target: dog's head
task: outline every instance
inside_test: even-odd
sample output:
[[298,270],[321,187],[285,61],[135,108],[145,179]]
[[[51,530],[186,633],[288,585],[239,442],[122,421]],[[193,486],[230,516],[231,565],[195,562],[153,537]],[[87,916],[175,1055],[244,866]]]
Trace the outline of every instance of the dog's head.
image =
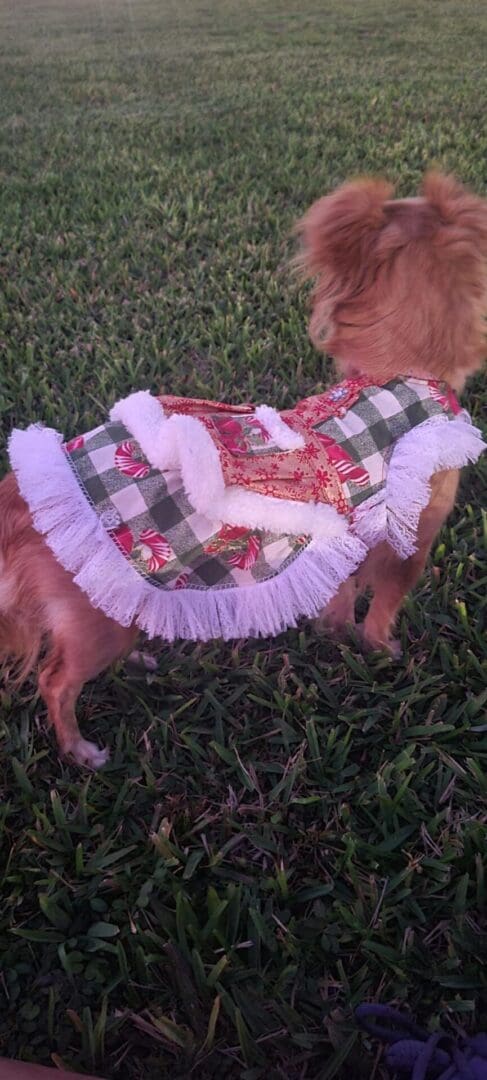
[[426,175],[420,196],[408,199],[392,199],[393,187],[381,179],[363,179],[347,183],[313,204],[297,227],[302,239],[302,250],[298,261],[306,277],[315,278],[309,332],[315,346],[335,357],[344,374],[359,371],[381,379],[408,374],[442,377],[461,390],[466,377],[478,369],[487,351],[484,318],[487,308],[487,201],[473,195],[452,177],[433,172]]

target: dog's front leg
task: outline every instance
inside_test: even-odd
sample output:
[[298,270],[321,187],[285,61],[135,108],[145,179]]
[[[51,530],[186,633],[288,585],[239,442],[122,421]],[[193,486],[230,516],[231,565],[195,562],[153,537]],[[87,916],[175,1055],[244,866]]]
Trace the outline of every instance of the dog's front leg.
[[348,626],[355,624],[355,604],[357,596],[357,578],[353,575],[342,583],[334,597],[323,610],[316,621],[317,632],[328,632],[338,638],[344,638]]
[[373,596],[361,633],[364,646],[369,649],[385,649],[398,659],[401,654],[400,643],[393,638],[394,624],[401,604],[404,598],[417,582],[423,571],[433,540],[453,507],[460,473],[456,469],[435,474],[431,480],[431,500],[421,515],[418,529],[417,552],[403,561],[387,543],[380,544],[371,552],[358,572],[359,589],[363,591],[368,587],[372,588]]

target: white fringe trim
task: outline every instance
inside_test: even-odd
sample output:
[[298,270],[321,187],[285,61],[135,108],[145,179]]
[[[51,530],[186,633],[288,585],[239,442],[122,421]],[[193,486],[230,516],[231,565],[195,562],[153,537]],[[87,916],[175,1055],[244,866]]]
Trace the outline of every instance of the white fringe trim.
[[204,516],[230,524],[263,529],[280,534],[309,535],[316,539],[345,535],[348,529],[346,519],[331,506],[315,503],[303,503],[266,496],[235,486],[225,487],[218,450],[205,426],[196,418],[180,414],[174,414],[167,418],[157,400],[145,391],[139,391],[116,403],[110,413],[110,419],[121,421],[139,444],[148,461],[158,470],[175,469],[181,473],[185,491],[193,508]]
[[397,442],[391,458],[385,486],[381,491],[355,510],[353,518],[353,531],[370,549],[385,539],[403,560],[417,551],[417,535],[420,515],[430,501],[431,493],[430,479],[434,473],[444,470],[461,468],[467,464],[476,462],[486,447],[481,431],[473,426],[466,412],[463,418],[450,420],[445,416],[433,417],[410,431]]
[[56,557],[93,604],[121,625],[136,625],[151,638],[159,637],[169,641],[179,638],[202,641],[257,636],[273,636],[296,624],[300,616],[315,617],[365,558],[366,549],[360,539],[346,535],[315,541],[280,573],[265,581],[251,586],[205,590],[165,590],[152,584],[140,575],[106,532],[79,485],[61,445],[62,437],[54,430],[33,425],[25,431],[14,430],[9,443],[10,460],[22,495],[30,509],[35,527],[43,536]]
[[277,447],[282,450],[294,450],[301,449],[305,446],[305,441],[302,435],[292,430],[286,422],[282,420],[281,416],[275,408],[263,404],[256,407],[254,414],[255,418],[258,419],[269,434]]

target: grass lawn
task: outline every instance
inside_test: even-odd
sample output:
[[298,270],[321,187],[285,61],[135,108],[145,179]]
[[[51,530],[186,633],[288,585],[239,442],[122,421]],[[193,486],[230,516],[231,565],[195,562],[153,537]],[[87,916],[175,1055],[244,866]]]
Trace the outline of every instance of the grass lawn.
[[[356,1035],[349,1008],[366,998],[408,1004],[423,1020],[475,1030],[487,1026],[487,777],[485,562],[481,561],[486,465],[466,473],[457,509],[436,544],[429,569],[405,607],[400,628],[406,659],[399,664],[328,644],[308,624],[273,641],[162,649],[154,676],[121,669],[86,688],[79,711],[85,736],[110,744],[111,763],[95,776],[60,762],[40,702],[3,693],[0,700],[2,884],[0,916],[0,1054],[66,1065],[128,1080],[173,1077],[314,1078],[387,1076],[372,1044]],[[486,191],[487,10],[482,0],[299,0],[5,0],[0,10],[1,415],[5,439],[12,425],[40,418],[69,435],[95,425],[117,397],[139,387],[234,400],[250,398],[282,406],[325,386],[332,372],[306,341],[306,298],[285,270],[291,223],[313,199],[353,172],[385,170],[409,194],[431,161],[453,169],[480,192]],[[485,392],[478,378],[466,398],[479,420]]]

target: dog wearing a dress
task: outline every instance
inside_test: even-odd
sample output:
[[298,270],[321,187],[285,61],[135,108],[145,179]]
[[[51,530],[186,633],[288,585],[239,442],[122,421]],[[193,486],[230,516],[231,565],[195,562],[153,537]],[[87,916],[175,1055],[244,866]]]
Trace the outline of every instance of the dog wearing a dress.
[[[56,433],[37,426],[11,436],[11,472],[0,484],[0,652],[18,682],[40,665],[38,685],[62,753],[94,769],[107,761],[107,752],[81,738],[74,709],[83,684],[132,649],[141,629],[151,637],[201,639],[274,633],[312,614],[338,635],[354,622],[356,595],[370,588],[373,597],[361,631],[364,647],[400,654],[392,631],[402,600],[420,576],[435,536],[453,507],[461,465],[477,459],[484,445],[456,400],[469,376],[479,370],[486,351],[484,317],[487,310],[487,203],[447,175],[429,173],[417,198],[394,199],[392,187],[380,179],[350,181],[312,206],[298,226],[302,242],[299,263],[305,277],[314,279],[309,330],[314,346],[333,357],[341,380],[335,387],[280,415],[270,408],[150,398],[139,392],[116,406],[107,425],[63,444]],[[196,472],[206,454],[200,482]]]

